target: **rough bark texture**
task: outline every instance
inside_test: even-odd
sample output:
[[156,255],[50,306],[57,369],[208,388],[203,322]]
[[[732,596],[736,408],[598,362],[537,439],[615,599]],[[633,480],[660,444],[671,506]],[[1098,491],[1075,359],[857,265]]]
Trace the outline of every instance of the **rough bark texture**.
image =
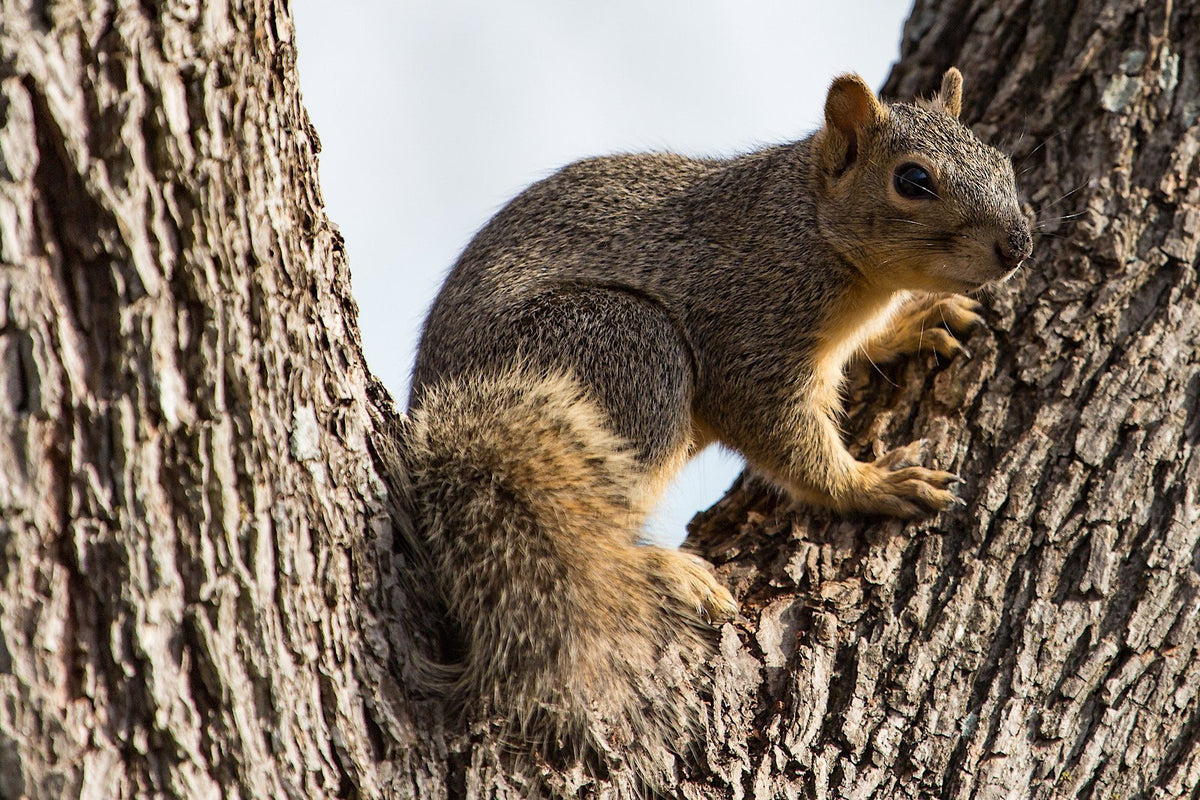
[[749,754],[759,796],[849,797],[1046,798],[1200,797],[1200,573],[1200,287],[1197,280],[1200,11],[1192,4],[1107,2],[995,4],[919,1],[905,30],[903,56],[884,92],[903,97],[930,90],[943,68],[957,63],[967,78],[965,116],[985,138],[1007,144],[1039,223],[1035,262],[989,299],[991,330],[971,337],[972,358],[941,365],[930,355],[882,375],[863,369],[851,393],[862,404],[846,427],[861,447],[928,438],[932,460],[963,475],[965,506],[922,525],[776,516],[776,504],[760,491],[737,491],[700,523],[694,545],[719,555],[751,610],[745,637],[767,680],[756,713],[763,737]]
[[364,541],[392,525],[367,447],[369,398],[341,241],[326,219],[317,185],[315,136],[298,99],[290,16],[280,3],[42,4],[5,0],[0,5],[0,580],[0,797],[287,796],[380,795],[384,781],[374,755],[380,735],[404,743],[407,705],[382,714],[396,728],[382,735],[366,717],[391,694],[374,661],[386,658],[388,637],[372,633],[358,597],[371,583],[371,570],[356,571]]
[[[440,615],[407,541],[403,476],[393,469],[398,419],[363,363],[341,240],[325,218],[316,180],[317,141],[299,101],[287,7],[279,2],[37,4],[0,0],[0,722],[0,797],[526,797],[539,787],[589,797],[614,791],[576,770],[512,766],[487,730],[455,731],[437,700],[413,692],[415,664],[435,653]],[[681,797],[926,798],[1200,798],[1200,336],[1200,163],[1200,10],[1127,0],[1004,4],[931,0],[916,4],[887,93],[902,97],[933,90],[942,69],[956,62],[967,76],[966,120],[1013,152],[1042,233],[1032,265],[990,299],[992,329],[971,337],[972,358],[939,365],[929,356],[852,382],[858,407],[846,427],[861,449],[926,437],[931,459],[964,475],[966,506],[923,524],[785,514],[774,497],[747,480],[697,524],[691,545],[714,558],[744,603],[745,620],[723,629],[707,735],[695,763],[680,764]]]

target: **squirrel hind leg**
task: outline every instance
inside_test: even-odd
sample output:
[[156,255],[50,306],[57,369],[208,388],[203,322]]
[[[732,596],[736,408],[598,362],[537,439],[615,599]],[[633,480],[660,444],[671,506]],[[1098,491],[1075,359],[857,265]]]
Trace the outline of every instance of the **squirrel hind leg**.
[[567,372],[579,383],[598,408],[608,429],[631,445],[636,459],[653,475],[672,462],[681,449],[691,448],[691,408],[694,391],[694,376],[690,352],[680,326],[659,302],[630,289],[571,284],[549,286],[506,313],[511,323],[504,328],[503,355],[544,373]]
[[[618,753],[647,775],[662,764],[661,752],[681,752],[698,714],[654,682],[658,660],[673,645],[685,654],[684,664],[702,664],[711,651],[697,607],[716,617],[731,613],[732,600],[698,559],[636,545],[646,513],[639,486],[645,481],[645,468],[624,439],[607,430],[606,416],[580,383],[570,377],[516,371],[496,378],[452,381],[426,388],[421,405],[413,411],[409,462],[415,503],[437,582],[462,641],[463,669],[454,689],[458,704],[501,720],[507,736],[547,751]],[[643,712],[647,706],[662,707],[652,715]]]

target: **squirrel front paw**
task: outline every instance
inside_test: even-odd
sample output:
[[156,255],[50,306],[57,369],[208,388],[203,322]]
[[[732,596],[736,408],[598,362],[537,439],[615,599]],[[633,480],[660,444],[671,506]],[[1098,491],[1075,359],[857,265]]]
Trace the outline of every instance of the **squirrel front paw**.
[[880,514],[902,518],[913,518],[939,512],[960,501],[950,490],[951,486],[962,481],[955,473],[927,468],[916,464],[924,443],[919,441],[892,450],[869,463],[860,463],[858,477],[859,487],[848,505],[859,512]]
[[966,333],[973,327],[984,323],[978,312],[981,306],[978,302],[962,295],[953,294],[944,296],[934,295],[921,296],[901,308],[888,331],[866,345],[864,353],[871,362],[878,364],[894,361],[902,355],[930,350],[947,357],[967,351],[958,337]]
[[729,591],[717,581],[710,564],[700,557],[683,551],[648,546],[643,548],[652,563],[652,571],[668,588],[669,593],[691,608],[712,624],[720,624],[732,620],[738,612],[738,605]]

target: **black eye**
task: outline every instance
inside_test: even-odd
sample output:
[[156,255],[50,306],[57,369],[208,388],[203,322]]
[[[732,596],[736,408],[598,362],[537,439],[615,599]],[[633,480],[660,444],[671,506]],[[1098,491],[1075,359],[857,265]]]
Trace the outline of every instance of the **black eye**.
[[936,199],[937,197],[932,178],[925,168],[913,163],[904,163],[897,168],[894,177],[894,184],[897,191],[901,196],[916,199]]

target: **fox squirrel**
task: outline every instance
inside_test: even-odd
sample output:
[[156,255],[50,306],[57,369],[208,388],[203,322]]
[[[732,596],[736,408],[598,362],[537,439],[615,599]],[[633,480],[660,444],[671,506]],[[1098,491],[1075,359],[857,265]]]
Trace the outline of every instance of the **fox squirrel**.
[[956,475],[916,465],[916,446],[900,447],[867,464],[849,455],[837,431],[843,368],[858,352],[878,363],[927,345],[949,356],[962,346],[937,320],[958,331],[978,321],[976,302],[959,295],[1011,274],[1031,252],[1031,232],[1018,204],[1011,161],[959,123],[962,77],[951,67],[935,97],[912,104],[882,104],[859,75],[838,76],[827,94],[824,126],[808,138],[730,159],[698,159],[669,154],[616,155],[575,162],[521,193],[475,236],[449,275],[427,318],[412,379],[408,463],[425,544],[463,650],[453,692],[463,702],[506,720],[507,731],[525,742],[626,753],[638,748],[644,765],[686,741],[694,710],[652,706],[642,683],[666,648],[675,644],[687,660],[703,664],[711,650],[710,624],[732,619],[738,606],[704,561],[687,553],[638,543],[646,512],[680,466],[710,443],[722,442],[796,499],[836,510],[910,517],[947,508]]

